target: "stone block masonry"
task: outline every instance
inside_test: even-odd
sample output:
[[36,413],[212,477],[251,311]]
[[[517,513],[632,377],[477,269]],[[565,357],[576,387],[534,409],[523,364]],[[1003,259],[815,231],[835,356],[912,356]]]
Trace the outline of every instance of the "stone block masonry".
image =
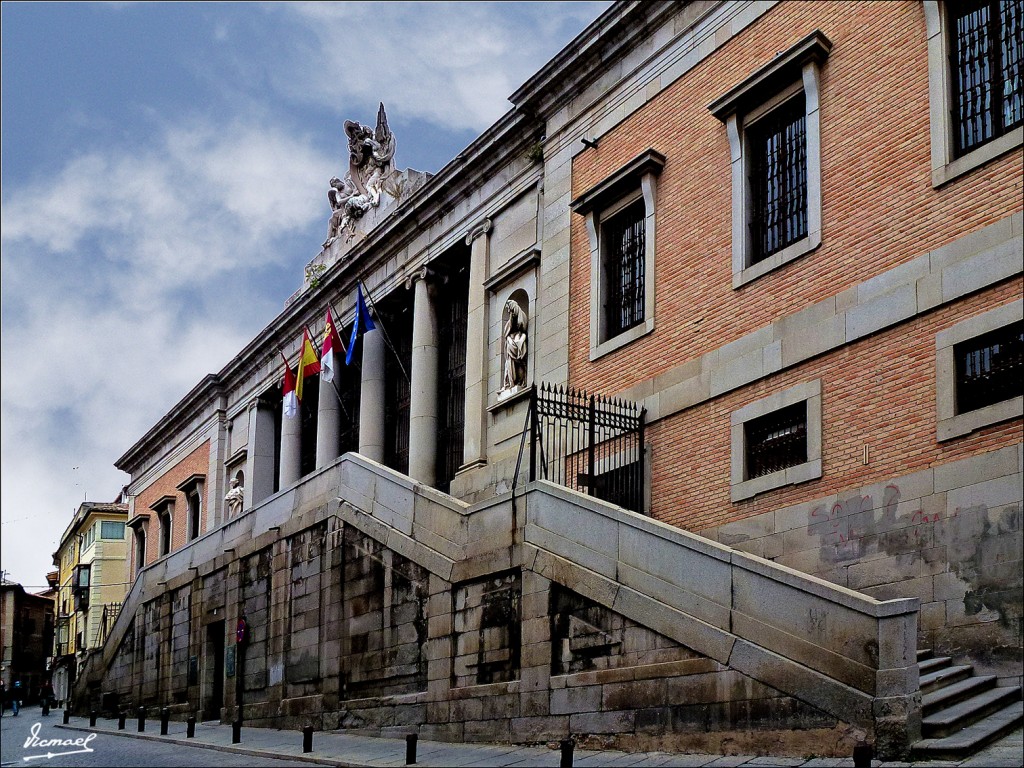
[[[571,737],[580,743],[630,749],[771,751],[776,754],[847,755],[858,740],[871,737],[886,754],[904,754],[916,731],[879,721],[871,711],[875,696],[916,706],[916,601],[879,601],[807,577],[544,482],[527,486],[515,519],[508,499],[466,507],[432,490],[412,489],[411,536],[376,518],[372,511],[406,483],[399,474],[351,454],[309,481],[334,487],[342,497],[291,509],[277,499],[242,515],[216,557],[196,560],[188,547],[145,573],[131,594],[108,647],[83,668],[79,702],[98,707],[102,693],[117,692],[119,706],[171,707],[177,716],[218,712],[225,722],[237,717],[240,693],[244,721],[255,726],[341,728],[385,735],[417,732],[427,738],[496,742],[540,742]],[[627,583],[587,568],[595,551],[596,546],[630,575]],[[371,494],[365,508],[341,502],[350,483]],[[234,627],[242,615],[249,626],[244,649],[235,642]],[[271,530],[255,536],[245,526],[259,519],[271,523]],[[447,531],[443,555],[423,542],[436,542]],[[717,572],[718,585],[703,583],[707,572]],[[509,535],[496,535],[501,519]]]

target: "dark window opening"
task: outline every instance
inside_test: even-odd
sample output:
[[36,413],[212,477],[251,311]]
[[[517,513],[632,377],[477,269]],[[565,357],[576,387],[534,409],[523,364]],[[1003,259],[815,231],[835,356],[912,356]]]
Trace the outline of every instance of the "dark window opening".
[[391,343],[385,357],[385,391],[386,395],[385,416],[385,465],[404,474],[408,474],[409,460],[409,439],[411,390],[409,378],[412,360],[412,314],[409,307],[404,307],[384,320],[387,333]]
[[316,451],[319,402],[320,374],[315,374],[306,377],[303,386],[302,399],[299,410],[299,416],[301,420],[300,459],[300,477],[307,475],[316,469]]
[[146,549],[145,532],[138,528],[135,533],[136,553],[136,565],[135,572],[137,575],[146,564]]
[[979,336],[956,345],[953,352],[957,370],[956,389],[957,413],[964,413],[982,408],[1022,394],[1022,375],[1024,371],[1024,322],[1017,322],[1010,325]]
[[961,3],[950,3],[950,63],[953,97],[952,116],[954,127],[955,152],[958,156],[1024,123],[1024,98],[1022,94],[1021,64],[1024,57],[1024,0],[971,0]]
[[643,199],[639,199],[601,224],[601,234],[607,291],[607,299],[605,303],[606,323],[606,337],[611,338],[643,322],[645,310],[645,223],[646,211]]
[[750,224],[752,239],[751,263],[757,263],[808,235],[806,132],[805,99],[802,93],[788,101],[752,126],[748,133],[752,158],[750,182],[752,201]]
[[[347,366],[343,364],[344,353],[335,352],[336,356],[341,361],[332,383],[325,385],[335,387],[340,406],[339,427],[339,448],[341,453],[359,451],[359,421],[361,386],[361,344],[353,355],[353,363]],[[340,336],[347,345],[351,336],[351,325]]]
[[644,512],[642,465],[641,461],[635,461],[597,474],[595,480],[592,495],[603,500],[617,505],[626,509],[640,513]]
[[193,493],[188,496],[189,525],[188,534],[189,540],[197,538],[200,532],[200,521],[201,503],[199,493]]
[[749,421],[744,425],[745,439],[746,479],[751,479],[805,463],[807,459],[807,415],[806,400]]
[[160,515],[160,524],[161,528],[160,535],[160,556],[169,554],[171,549],[172,537],[171,525],[172,521],[171,515],[168,511]]
[[450,276],[442,294],[444,298],[438,307],[439,321],[439,361],[441,368],[438,378],[440,426],[437,445],[436,488],[449,492],[451,482],[463,461],[465,417],[466,355],[468,304],[468,266],[464,265],[462,269]]

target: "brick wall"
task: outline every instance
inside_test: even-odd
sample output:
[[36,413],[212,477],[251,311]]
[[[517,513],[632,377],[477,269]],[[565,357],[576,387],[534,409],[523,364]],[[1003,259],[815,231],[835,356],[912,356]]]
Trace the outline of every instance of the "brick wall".
[[[656,328],[653,334],[589,363],[590,254],[582,216],[572,216],[570,287],[570,381],[590,390],[613,394],[739,337],[748,332],[1020,210],[1024,177],[1019,149],[939,189],[931,186],[927,60],[924,16],[920,3],[781,3],[601,139],[598,149],[581,152],[573,162],[572,195],[581,194],[650,146],[668,157],[658,183],[656,255]],[[821,75],[822,247],[736,291],[732,287],[730,154],[725,126],[709,112],[706,105],[815,29],[821,29],[834,44]]]
[[[206,441],[184,459],[167,471],[158,479],[138,494],[135,501],[135,510],[136,514],[149,512],[151,518],[146,541],[146,563],[151,563],[159,558],[160,526],[156,515],[150,509],[150,505],[165,495],[170,495],[175,497],[172,531],[171,551],[178,549],[188,542],[188,507],[186,498],[176,487],[193,474],[207,475],[209,468],[209,458],[210,442]],[[205,531],[210,499],[207,493],[207,498],[203,499],[200,517],[200,531]],[[134,536],[132,536],[132,557],[134,570]]]

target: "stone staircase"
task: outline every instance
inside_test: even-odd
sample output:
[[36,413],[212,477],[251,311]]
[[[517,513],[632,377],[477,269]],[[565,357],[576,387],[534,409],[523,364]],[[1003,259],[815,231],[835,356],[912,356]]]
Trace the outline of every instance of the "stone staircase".
[[922,740],[913,746],[913,759],[961,759],[1015,729],[1024,721],[1024,704],[1019,686],[997,688],[995,675],[976,675],[971,665],[953,665],[951,657],[936,657],[931,650],[918,650],[918,661],[922,699]]

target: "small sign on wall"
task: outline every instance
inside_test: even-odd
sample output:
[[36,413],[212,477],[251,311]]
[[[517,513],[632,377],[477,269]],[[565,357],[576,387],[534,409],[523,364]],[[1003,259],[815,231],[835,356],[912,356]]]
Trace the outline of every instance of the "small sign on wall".
[[189,656],[187,684],[190,685],[194,685],[198,684],[198,656]]
[[236,647],[232,646],[225,649],[225,669],[226,677],[234,677],[235,673]]

